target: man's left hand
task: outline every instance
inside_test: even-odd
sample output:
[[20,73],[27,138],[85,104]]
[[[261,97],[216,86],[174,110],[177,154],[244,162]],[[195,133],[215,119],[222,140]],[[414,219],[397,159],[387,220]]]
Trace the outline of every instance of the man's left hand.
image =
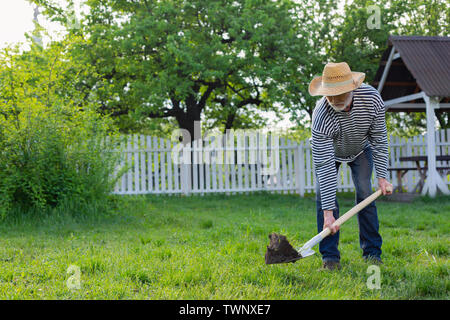
[[393,185],[387,181],[387,180],[383,178],[379,178],[378,181],[379,188],[382,190],[382,194],[384,195],[388,195],[392,194],[393,190]]

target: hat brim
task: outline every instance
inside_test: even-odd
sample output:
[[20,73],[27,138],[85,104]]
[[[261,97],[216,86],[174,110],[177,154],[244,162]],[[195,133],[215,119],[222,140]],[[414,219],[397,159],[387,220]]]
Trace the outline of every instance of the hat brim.
[[322,76],[317,77],[312,80],[309,85],[309,92],[311,96],[334,96],[338,95],[355,90],[357,88],[362,84],[365,78],[365,73],[359,72],[352,72],[352,76],[353,80],[352,83],[340,86],[332,87],[328,88],[322,86]]

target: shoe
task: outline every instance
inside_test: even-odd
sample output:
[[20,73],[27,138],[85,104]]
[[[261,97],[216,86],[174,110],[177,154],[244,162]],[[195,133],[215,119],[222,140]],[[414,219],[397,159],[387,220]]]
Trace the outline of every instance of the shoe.
[[383,263],[382,259],[380,257],[372,256],[364,256],[363,258],[366,262],[376,265],[382,265]]
[[338,261],[328,260],[324,260],[326,261],[323,261],[322,269],[320,270],[340,270],[341,268],[340,262]]

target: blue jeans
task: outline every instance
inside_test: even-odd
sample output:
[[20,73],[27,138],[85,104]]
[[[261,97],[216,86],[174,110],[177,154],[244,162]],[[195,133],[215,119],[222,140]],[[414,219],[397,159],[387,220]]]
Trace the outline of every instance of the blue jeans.
[[[357,215],[359,230],[359,234],[360,246],[363,252],[363,258],[371,257],[376,258],[380,258],[381,252],[382,239],[379,233],[379,225],[375,200],[373,202],[360,211]],[[351,169],[352,177],[356,191],[356,203],[360,202],[372,194],[371,178],[372,174],[373,164],[372,152],[369,146],[353,161],[348,163]],[[319,250],[322,256],[323,261],[340,261],[340,253],[338,249],[340,230],[336,234],[328,236],[319,243]],[[316,192],[317,220],[318,232],[322,232],[324,220],[321,203],[320,190],[318,179],[316,174]],[[336,199],[336,209],[332,212],[335,219],[339,218],[339,207]],[[336,169],[338,170],[341,163],[336,161]]]

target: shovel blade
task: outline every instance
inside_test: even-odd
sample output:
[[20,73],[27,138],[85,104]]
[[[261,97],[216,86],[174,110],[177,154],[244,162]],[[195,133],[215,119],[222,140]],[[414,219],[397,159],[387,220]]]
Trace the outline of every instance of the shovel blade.
[[268,247],[267,245],[267,250],[265,256],[265,263],[270,264],[285,263],[294,262],[302,258],[302,257],[291,245],[288,241],[285,236],[273,233],[269,235],[270,243]]

